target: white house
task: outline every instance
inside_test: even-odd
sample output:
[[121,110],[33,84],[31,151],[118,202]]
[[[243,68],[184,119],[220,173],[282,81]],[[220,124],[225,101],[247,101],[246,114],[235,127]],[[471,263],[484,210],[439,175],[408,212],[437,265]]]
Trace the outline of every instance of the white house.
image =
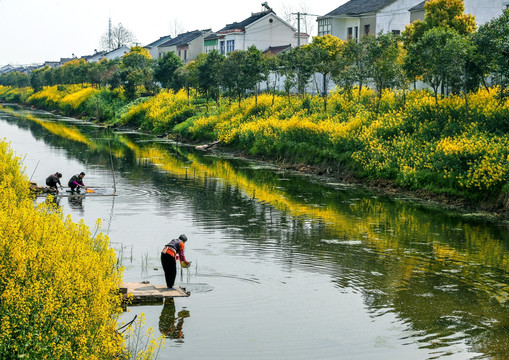
[[363,35],[368,34],[374,34],[391,32],[395,34],[401,33],[410,22],[410,14],[409,9],[419,4],[423,0],[351,0],[325,15],[318,18],[318,36],[330,34],[345,40],[349,38],[359,38]]
[[271,8],[264,11],[255,13],[240,22],[231,23],[205,39],[204,44],[206,53],[214,49],[218,50],[221,54],[226,55],[235,50],[246,50],[253,45],[259,50],[264,51],[271,47],[286,46],[296,47],[300,38],[300,44],[307,44],[309,36],[303,33],[299,35],[294,27],[282,19],[277,16]]
[[[318,35],[331,34],[345,40],[349,38],[359,38],[365,34],[391,33],[398,34],[405,30],[405,26],[418,19],[424,19],[424,1],[420,0],[351,0],[325,15],[318,18]],[[465,13],[474,15],[479,26],[492,19],[501,15],[503,10],[509,7],[509,0],[464,0],[465,8]]]
[[[464,13],[474,15],[477,26],[480,26],[495,18],[501,16],[504,10],[509,8],[509,0],[464,0],[465,9]],[[424,19],[425,11],[424,7],[425,1],[421,1],[418,5],[409,9],[411,13],[411,20],[412,22],[418,19]]]
[[99,52],[95,54],[88,58],[88,62],[97,62],[104,58],[110,60],[120,58],[125,55],[125,54],[130,52],[130,48],[126,46],[122,46],[114,50],[107,52]]
[[205,30],[196,30],[180,34],[176,37],[158,45],[159,58],[168,52],[172,52],[179,56],[183,62],[185,64],[195,59],[200,53],[204,52],[204,38],[213,32],[209,29]]

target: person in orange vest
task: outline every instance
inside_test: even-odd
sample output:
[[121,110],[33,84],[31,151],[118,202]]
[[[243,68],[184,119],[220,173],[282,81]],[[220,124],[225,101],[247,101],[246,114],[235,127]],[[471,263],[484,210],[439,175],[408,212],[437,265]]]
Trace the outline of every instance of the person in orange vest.
[[171,240],[163,249],[161,255],[161,261],[165,275],[166,283],[168,290],[173,290],[175,280],[177,271],[176,266],[176,261],[179,260],[184,267],[188,267],[191,264],[185,259],[184,250],[186,241],[187,243],[187,238],[185,234],[182,234],[176,239]]

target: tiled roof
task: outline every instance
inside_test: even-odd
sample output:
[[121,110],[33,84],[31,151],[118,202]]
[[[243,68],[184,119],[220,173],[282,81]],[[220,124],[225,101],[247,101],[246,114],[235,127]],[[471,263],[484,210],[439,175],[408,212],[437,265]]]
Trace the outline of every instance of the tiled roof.
[[378,11],[384,8],[397,0],[351,0],[346,3],[325,15],[325,16],[344,15],[359,15],[369,13],[373,13]]
[[252,13],[250,17],[247,18],[240,22],[235,22],[231,24],[227,24],[225,27],[218,31],[218,33],[222,32],[226,32],[234,30],[244,30],[246,26],[247,26],[265,16],[269,14],[269,13],[273,13],[276,14],[271,10],[267,10],[265,11],[256,13]]
[[287,44],[289,45],[275,46],[269,46],[269,48],[264,51],[263,50],[263,54],[267,54],[274,55],[285,51],[289,49],[291,49],[291,44]]
[[424,10],[424,6],[426,1],[422,1],[422,2],[415,6],[409,9],[410,12],[415,11],[420,11]]
[[211,33],[211,34],[205,37],[204,40],[214,40],[219,38],[218,34],[216,33]]
[[158,45],[159,47],[174,46],[178,46],[187,44],[193,40],[204,34],[207,30],[195,30],[193,31],[192,31],[180,34],[176,37],[160,44]]
[[168,40],[172,39],[171,35],[169,35],[161,37],[157,40],[156,40],[145,46],[145,48],[151,48],[155,46],[157,46]]

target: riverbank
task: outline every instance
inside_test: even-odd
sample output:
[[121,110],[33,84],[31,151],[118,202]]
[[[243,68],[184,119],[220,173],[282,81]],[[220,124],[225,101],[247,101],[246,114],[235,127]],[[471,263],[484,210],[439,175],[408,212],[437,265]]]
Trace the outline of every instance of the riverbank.
[[[97,90],[75,86],[66,88],[60,87],[45,88],[42,92],[24,96],[16,95],[20,102],[69,115],[92,119],[102,124],[131,128],[196,144],[219,142],[222,149],[243,156],[270,161],[284,167],[361,183],[392,193],[402,193],[468,211],[484,211],[499,216],[506,216],[508,211],[509,173],[509,101],[498,99],[498,89],[483,90],[469,95],[469,112],[465,114],[464,99],[453,95],[436,101],[432,95],[423,91],[405,93],[386,91],[380,100],[368,89],[350,94],[333,93],[328,99],[328,109],[324,111],[322,99],[318,97],[284,97],[265,94],[245,99],[239,105],[230,103],[227,98],[205,106],[203,100],[181,92],[164,91],[153,97],[140,99],[132,103],[123,103],[121,92],[105,95],[107,89]],[[96,104],[96,110],[104,108],[102,99],[115,97],[122,104],[114,111],[115,116],[105,120],[95,116],[90,106]],[[0,89],[0,98],[8,98],[9,91]]]

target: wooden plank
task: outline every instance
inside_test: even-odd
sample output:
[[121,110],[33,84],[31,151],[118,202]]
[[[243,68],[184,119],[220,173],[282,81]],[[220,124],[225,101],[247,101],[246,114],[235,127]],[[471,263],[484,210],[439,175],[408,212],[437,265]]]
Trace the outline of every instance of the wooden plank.
[[121,284],[120,291],[124,296],[124,300],[130,304],[143,304],[152,303],[157,304],[163,302],[165,298],[186,297],[190,296],[190,293],[180,286],[174,286],[174,289],[170,290],[169,291],[165,285],[154,285],[149,283],[139,282],[130,282]]

